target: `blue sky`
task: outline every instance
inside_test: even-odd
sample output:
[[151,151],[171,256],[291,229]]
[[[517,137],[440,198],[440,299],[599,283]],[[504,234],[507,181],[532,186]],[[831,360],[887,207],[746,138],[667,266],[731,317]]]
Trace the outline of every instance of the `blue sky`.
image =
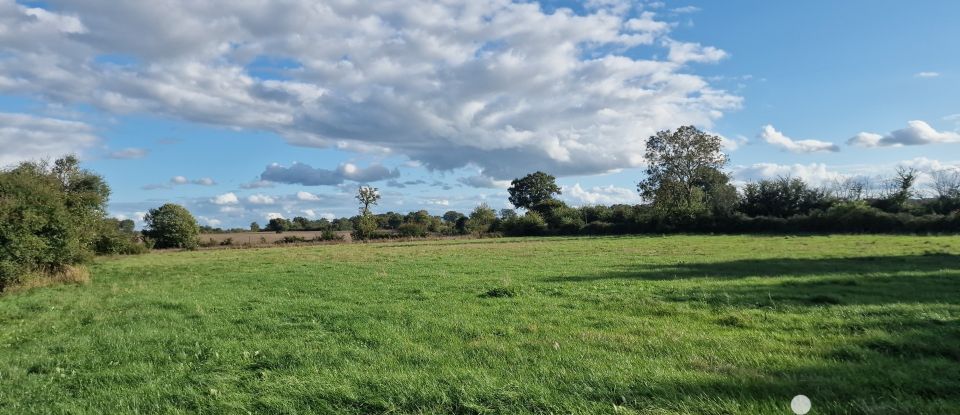
[[118,3],[106,0],[25,2],[0,0],[0,23],[9,28],[0,35],[0,163],[75,152],[87,167],[104,175],[112,187],[111,214],[134,218],[166,201],[184,204],[206,224],[231,228],[275,216],[349,216],[357,212],[352,196],[359,184],[376,185],[385,196],[377,211],[468,211],[479,203],[506,208],[506,182],[539,168],[557,175],[569,204],[638,203],[634,185],[642,176],[643,139],[658,130],[690,123],[724,137],[735,182],[790,174],[824,186],[848,176],[884,177],[901,165],[928,171],[960,168],[960,35],[958,2],[830,1],[635,2],[617,1],[514,3],[503,0],[437,4],[427,1],[346,5],[294,1],[284,5],[175,1],[163,7],[147,2]]

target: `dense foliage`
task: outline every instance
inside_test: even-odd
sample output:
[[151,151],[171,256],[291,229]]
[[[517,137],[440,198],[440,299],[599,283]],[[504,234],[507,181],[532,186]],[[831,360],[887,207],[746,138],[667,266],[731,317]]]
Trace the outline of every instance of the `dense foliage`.
[[192,249],[196,247],[198,243],[199,227],[193,215],[185,208],[179,205],[168,203],[158,208],[150,210],[144,218],[146,228],[143,233],[152,240],[157,248],[181,248]]
[[92,257],[94,244],[109,194],[109,188],[101,177],[80,168],[76,157],[69,156],[55,161],[52,165],[44,162],[25,162],[14,168],[0,172],[0,291],[29,274],[55,274],[70,266],[80,264]]
[[510,203],[519,208],[529,209],[547,200],[553,199],[554,195],[561,195],[561,189],[556,183],[555,177],[540,171],[537,171],[522,178],[514,179],[508,189]]

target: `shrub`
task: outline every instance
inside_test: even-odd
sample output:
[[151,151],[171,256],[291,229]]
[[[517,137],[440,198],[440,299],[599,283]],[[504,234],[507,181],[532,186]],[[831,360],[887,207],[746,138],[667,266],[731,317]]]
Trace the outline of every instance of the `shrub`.
[[286,236],[274,242],[276,244],[304,243],[309,241],[308,240],[302,237],[296,236]]
[[156,248],[177,248],[192,249],[196,247],[198,243],[199,227],[193,215],[182,206],[169,203],[155,209],[151,209],[144,218],[147,228],[143,233],[154,240]]
[[93,246],[95,253],[99,255],[133,255],[146,253],[149,249],[141,240],[140,235],[136,232],[124,221],[119,221],[115,219],[105,219],[101,221],[99,232]]
[[427,230],[425,226],[421,224],[417,223],[405,223],[398,226],[397,231],[397,235],[404,237],[425,237],[427,234]]
[[332,230],[328,229],[322,231],[321,235],[318,236],[314,239],[317,241],[334,241],[343,240],[343,237]]
[[509,236],[528,236],[541,235],[547,230],[547,225],[543,218],[538,212],[532,211],[528,211],[525,215],[516,217],[515,218],[503,221],[501,227],[504,233]]
[[370,239],[377,229],[378,225],[376,217],[368,212],[366,212],[358,217],[355,223],[353,232],[352,233],[353,239],[362,240]]
[[93,256],[93,243],[96,239],[110,190],[99,176],[79,168],[79,163],[75,157],[70,156],[55,161],[52,166],[46,163],[23,163],[12,169],[0,172],[0,291],[20,281],[26,274],[58,275],[72,266],[82,264]]

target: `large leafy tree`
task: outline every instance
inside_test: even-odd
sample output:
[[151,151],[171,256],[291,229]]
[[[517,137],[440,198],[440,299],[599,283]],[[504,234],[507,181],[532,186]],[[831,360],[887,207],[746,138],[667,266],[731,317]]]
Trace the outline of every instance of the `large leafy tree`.
[[199,227],[193,215],[185,208],[179,205],[168,203],[158,208],[150,210],[144,217],[146,228],[143,234],[153,240],[156,248],[184,248],[191,249],[196,247],[198,242]]
[[638,190],[642,197],[653,202],[654,210],[667,218],[689,218],[713,212],[729,211],[733,189],[729,184],[729,177],[721,171],[728,161],[726,155],[721,152],[721,137],[708,134],[692,126],[683,126],[674,131],[666,130],[658,132],[647,140],[645,157],[648,165],[646,171],[647,177],[638,184]]
[[537,171],[522,178],[514,179],[508,189],[509,195],[509,201],[517,208],[530,209],[546,201],[553,199],[554,195],[561,195],[561,189],[556,183],[556,177],[543,172]]

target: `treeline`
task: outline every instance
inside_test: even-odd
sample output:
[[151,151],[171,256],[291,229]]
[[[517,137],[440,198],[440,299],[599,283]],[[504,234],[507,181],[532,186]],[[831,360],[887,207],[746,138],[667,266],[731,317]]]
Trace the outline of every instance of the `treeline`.
[[[340,239],[335,231],[351,231],[355,240],[422,237],[432,235],[593,235],[684,232],[715,233],[861,233],[960,233],[960,174],[956,171],[930,172],[933,179],[926,197],[917,189],[918,171],[900,168],[892,178],[875,186],[852,178],[829,188],[815,187],[797,178],[762,180],[737,189],[724,169],[728,159],[721,151],[721,139],[689,126],[672,131],[662,131],[646,140],[646,176],[636,185],[643,204],[571,207],[557,198],[562,192],[552,175],[539,171],[511,181],[508,200],[515,208],[496,211],[483,203],[467,214],[451,210],[437,217],[424,210],[407,213],[373,213],[381,197],[376,188],[362,186],[358,192],[359,214],[351,218],[311,219],[301,217],[272,219],[262,228],[255,222],[250,224],[249,231],[323,231],[320,241]],[[151,210],[144,216],[144,231],[135,231],[133,221],[105,217],[110,189],[100,176],[80,168],[77,159],[71,156],[51,162],[27,162],[0,172],[0,291],[32,276],[65,278],[96,254],[139,254],[154,248],[194,249],[200,245],[198,234],[239,231],[199,226],[191,213],[181,205],[167,204]]]

